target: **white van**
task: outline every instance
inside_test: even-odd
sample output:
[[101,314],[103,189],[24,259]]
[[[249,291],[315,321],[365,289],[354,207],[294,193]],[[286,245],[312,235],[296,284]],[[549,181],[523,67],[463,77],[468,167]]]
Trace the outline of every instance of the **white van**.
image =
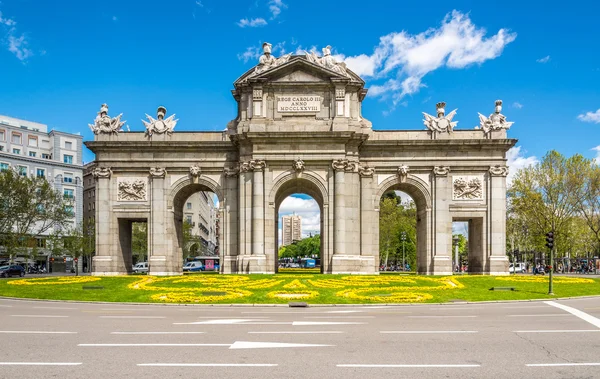
[[[526,268],[525,263],[516,263],[514,268],[512,262],[509,266],[509,273],[524,273],[526,272]],[[516,266],[516,270],[515,268]]]
[[133,266],[133,272],[136,273],[147,273],[148,271],[148,263],[146,262],[140,262]]

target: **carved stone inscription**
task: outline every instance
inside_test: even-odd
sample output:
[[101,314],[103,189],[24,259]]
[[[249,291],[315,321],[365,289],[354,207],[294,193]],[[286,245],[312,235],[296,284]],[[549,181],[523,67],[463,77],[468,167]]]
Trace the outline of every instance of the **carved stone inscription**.
[[118,183],[118,201],[147,201],[147,179],[143,178],[119,178]]
[[453,177],[453,200],[483,200],[483,178],[479,176],[461,176],[459,177]]
[[278,112],[283,113],[303,113],[301,112],[314,113],[321,111],[321,96],[311,95],[292,95],[288,96],[276,96]]

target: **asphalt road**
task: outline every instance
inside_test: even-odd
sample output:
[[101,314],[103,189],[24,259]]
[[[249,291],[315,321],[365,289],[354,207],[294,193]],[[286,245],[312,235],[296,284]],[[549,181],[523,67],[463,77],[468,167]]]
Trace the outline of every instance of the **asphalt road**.
[[195,306],[91,304],[0,299],[0,378],[196,378],[373,378],[600,378],[600,297],[570,300],[473,304],[298,308],[258,306],[215,307]]

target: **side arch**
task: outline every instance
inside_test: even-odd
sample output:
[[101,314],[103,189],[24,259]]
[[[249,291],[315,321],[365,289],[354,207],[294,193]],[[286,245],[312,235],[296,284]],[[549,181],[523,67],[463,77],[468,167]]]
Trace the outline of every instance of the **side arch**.
[[384,180],[378,187],[378,191],[373,199],[375,208],[379,209],[379,202],[384,193],[393,188],[400,190],[409,194],[414,199],[417,206],[424,205],[428,209],[432,209],[432,197],[428,187],[430,186],[423,180],[415,175],[409,174],[404,181],[397,175],[392,176]]
[[167,201],[167,207],[172,208],[175,203],[184,201],[195,192],[202,191],[207,189],[216,194],[219,200],[220,204],[223,204],[224,200],[223,190],[219,183],[204,175],[201,175],[197,178],[193,178],[188,175],[179,179],[171,185]]

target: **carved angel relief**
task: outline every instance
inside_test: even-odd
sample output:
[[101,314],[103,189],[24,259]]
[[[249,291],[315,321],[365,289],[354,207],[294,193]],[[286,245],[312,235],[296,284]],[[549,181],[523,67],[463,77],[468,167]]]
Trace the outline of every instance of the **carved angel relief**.
[[445,110],[446,102],[441,102],[436,104],[437,112],[437,117],[432,116],[424,112],[423,111],[424,118],[424,124],[430,131],[439,133],[446,132],[451,133],[456,125],[457,125],[458,121],[452,121],[453,117],[456,115],[457,109],[454,110],[445,117]]
[[121,121],[122,112],[117,117],[111,118],[108,114],[108,104],[102,104],[101,109],[98,114],[94,121],[94,124],[88,124],[88,125],[95,135],[102,134],[118,134],[118,132],[122,130],[122,126],[124,125],[126,121]]
[[118,201],[145,201],[147,198],[147,181],[140,179],[136,179],[130,180],[124,179],[119,181],[118,186]]
[[462,177],[453,177],[453,199],[458,200],[483,200],[483,181],[481,177],[477,176],[466,176]]
[[174,128],[179,120],[174,120],[175,114],[172,115],[165,119],[164,118],[167,111],[165,107],[159,106],[157,110],[157,119],[153,118],[147,114],[146,115],[149,121],[149,122],[142,120],[142,121],[146,128],[146,135],[151,137],[154,133],[159,134],[172,134]]

